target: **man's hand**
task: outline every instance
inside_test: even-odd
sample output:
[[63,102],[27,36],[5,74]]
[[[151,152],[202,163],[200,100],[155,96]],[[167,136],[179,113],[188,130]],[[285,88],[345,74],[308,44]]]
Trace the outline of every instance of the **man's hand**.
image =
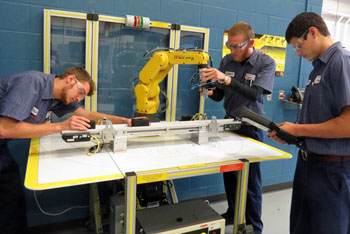
[[[280,129],[281,129],[295,136],[298,136],[298,134],[296,130],[296,124],[295,124],[288,122],[284,122],[280,124]],[[285,144],[286,142],[282,140],[278,137],[277,136],[277,132],[273,130],[274,131],[272,131],[268,133],[268,137],[270,137],[274,140],[282,144]]]
[[225,74],[218,70],[209,66],[207,68],[203,68],[199,70],[200,74],[200,79],[202,84],[203,83],[210,81],[217,81],[222,83],[225,80],[226,76]]
[[[213,95],[213,90],[212,89],[208,89],[207,91],[207,95],[209,96]],[[204,96],[204,92],[202,87],[199,87],[200,96]]]
[[87,131],[90,127],[90,120],[86,118],[81,116],[73,115],[72,117],[60,123],[61,127],[61,131],[66,130],[76,130]]

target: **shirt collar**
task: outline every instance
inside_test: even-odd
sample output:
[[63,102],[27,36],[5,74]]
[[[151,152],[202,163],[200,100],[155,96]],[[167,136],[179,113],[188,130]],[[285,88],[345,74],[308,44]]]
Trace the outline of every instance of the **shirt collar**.
[[53,92],[55,76],[54,74],[51,74],[47,76],[47,82],[44,89],[45,89],[43,94],[42,99],[54,99],[53,96]]
[[314,60],[312,63],[314,66],[320,63],[321,62],[325,64],[328,63],[328,62],[338,48],[342,48],[341,42],[337,42],[333,44],[324,52],[324,53],[320,55],[318,59]]
[[258,55],[256,50],[254,49],[256,48],[253,48],[253,52],[251,56],[248,58],[247,62],[248,62],[253,66],[256,64],[257,60],[257,55]]

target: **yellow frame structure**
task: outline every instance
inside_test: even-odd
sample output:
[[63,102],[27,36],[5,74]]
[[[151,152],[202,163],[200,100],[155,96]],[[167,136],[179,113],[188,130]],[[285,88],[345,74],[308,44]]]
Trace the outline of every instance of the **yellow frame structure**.
[[[57,17],[70,18],[86,20],[86,44],[85,49],[86,47],[85,56],[86,58],[85,63],[85,69],[92,75],[91,58],[93,57],[92,50],[92,46],[93,40],[92,36],[93,28],[93,22],[87,19],[87,14],[85,13],[71,12],[63,11],[48,9],[44,9],[44,51],[43,49],[44,55],[44,63],[43,61],[44,66],[43,71],[48,74],[51,72],[50,62],[51,50],[50,43],[51,45],[51,17]],[[96,93],[91,97],[86,97],[85,102],[85,109],[90,110],[96,111],[96,97]]]
[[[175,121],[176,119],[176,109],[177,97],[178,75],[178,65],[174,65],[173,69],[174,70],[169,73],[173,73],[174,80],[173,78],[172,80],[171,87],[169,87],[169,82],[168,84],[168,88],[172,88],[170,93],[168,89],[169,104],[169,107],[167,113],[167,121]],[[207,28],[196,27],[188,26],[184,26],[182,24],[180,30],[175,31],[174,29],[174,36],[175,34],[174,47],[175,49],[179,49],[180,45],[181,32],[185,31],[188,32],[192,32],[203,33],[204,35],[204,46],[203,50],[207,52],[208,52],[209,46],[209,29]],[[200,97],[200,101],[198,113],[204,113],[204,107],[205,99],[204,97]]]
[[[44,72],[48,74],[51,72],[50,63],[51,47],[50,49],[51,37],[51,17],[59,17],[81,19],[86,20],[86,35],[85,68],[91,75],[96,85],[96,91],[93,96],[85,98],[85,109],[93,111],[97,111],[98,75],[98,52],[99,30],[99,23],[100,21],[125,24],[125,18],[102,15],[98,15],[98,21],[87,20],[87,13],[83,13],[63,11],[48,9],[44,9],[44,69],[43,67]],[[181,32],[184,31],[204,33],[204,51],[208,51],[209,47],[209,28],[204,28],[180,25],[180,30],[175,30],[170,27],[173,26],[169,23],[151,21],[151,27],[170,29],[170,35],[169,48],[178,49],[180,45]],[[176,115],[177,92],[178,80],[178,65],[176,65],[168,72],[167,87],[167,95],[169,99],[169,105],[166,114],[166,121],[175,121]],[[200,97],[199,113],[203,113],[205,100],[204,97]]]

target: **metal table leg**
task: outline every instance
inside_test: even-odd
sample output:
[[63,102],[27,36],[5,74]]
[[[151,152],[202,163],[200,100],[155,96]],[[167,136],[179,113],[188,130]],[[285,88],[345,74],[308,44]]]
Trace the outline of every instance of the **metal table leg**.
[[254,234],[253,230],[251,226],[252,225],[246,226],[245,222],[245,218],[246,200],[248,187],[249,165],[249,161],[245,159],[242,159],[243,165],[243,169],[240,171],[238,171],[237,185],[236,200],[235,208],[234,227],[233,233],[236,234]]
[[135,234],[136,220],[136,196],[137,182],[137,178],[136,173],[132,172],[127,172],[125,178],[125,233],[128,234]]

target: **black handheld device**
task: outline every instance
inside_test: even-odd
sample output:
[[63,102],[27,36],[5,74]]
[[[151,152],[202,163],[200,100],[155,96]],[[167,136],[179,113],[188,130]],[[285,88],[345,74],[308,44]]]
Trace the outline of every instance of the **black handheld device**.
[[90,121],[89,125],[90,123],[90,128],[88,129],[95,129],[96,127],[96,122],[94,120],[90,120]]
[[147,118],[132,118],[131,121],[131,125],[132,127],[143,126],[149,126],[149,119]]
[[288,144],[294,144],[299,147],[303,146],[302,145],[302,139],[293,135],[286,131],[282,130],[278,124],[256,113],[251,111],[245,106],[243,106],[238,112],[237,116],[242,119],[243,118],[247,119],[247,122],[252,125],[256,127],[265,131],[270,131],[274,130],[277,132],[276,136],[283,140]]

